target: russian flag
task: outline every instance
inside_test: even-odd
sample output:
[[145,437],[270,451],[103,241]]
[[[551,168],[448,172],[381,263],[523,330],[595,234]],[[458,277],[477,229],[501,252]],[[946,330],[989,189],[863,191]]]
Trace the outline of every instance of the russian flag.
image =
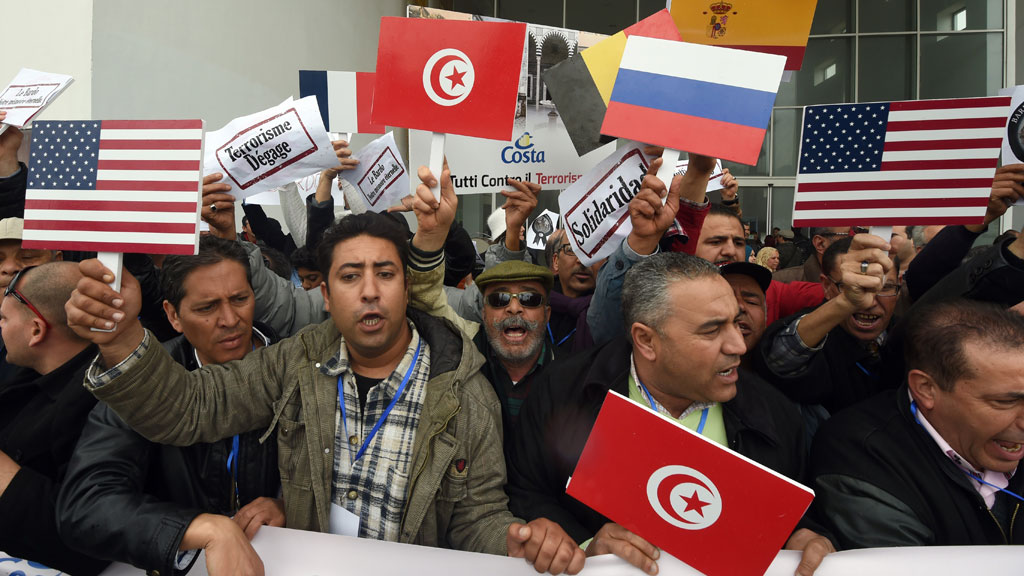
[[627,41],[601,132],[607,135],[634,140],[751,165],[756,165],[786,61],[783,56],[636,36],[630,36]]
[[321,71],[299,70],[300,97],[316,96],[323,121],[329,132],[369,134],[383,134],[386,126],[371,123],[370,118],[375,82],[375,74],[365,72]]

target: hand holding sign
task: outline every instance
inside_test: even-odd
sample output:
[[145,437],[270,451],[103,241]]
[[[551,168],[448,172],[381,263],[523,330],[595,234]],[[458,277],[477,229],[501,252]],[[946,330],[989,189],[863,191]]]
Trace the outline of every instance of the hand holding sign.
[[609,554],[614,554],[647,573],[652,574],[657,572],[658,568],[656,561],[660,556],[660,550],[642,538],[618,524],[609,522],[603,525],[595,535],[586,549],[587,557]]
[[[666,230],[672,225],[679,207],[679,196],[682,186],[683,176],[675,177],[668,191],[660,178],[649,172],[643,179],[641,191],[629,202],[629,212],[632,229],[627,239],[629,247],[640,255],[652,254]],[[651,163],[651,172],[656,172],[664,163],[664,159],[658,158]]]
[[97,259],[90,259],[79,263],[79,269],[83,276],[65,306],[69,326],[78,336],[99,346],[103,366],[111,368],[129,356],[142,341],[145,332],[138,319],[142,299],[140,287],[136,279],[126,269],[121,276],[120,290],[116,291],[108,285],[114,281],[114,273]]
[[967,225],[967,229],[977,233],[983,233],[989,224],[1004,215],[1010,206],[1024,202],[1024,164],[1018,164],[1001,165],[996,171],[983,222],[979,225]]
[[513,190],[502,190],[501,194],[507,199],[502,206],[505,212],[506,231],[505,238],[505,247],[512,251],[517,251],[522,249],[519,238],[521,230],[539,202],[537,196],[542,188],[539,184],[511,179],[505,181]]
[[235,198],[230,194],[231,186],[226,182],[222,180],[224,174],[217,173],[207,175],[203,178],[202,199],[202,219],[209,224],[211,234],[217,237],[234,240],[236,235],[235,226],[235,212],[234,208]]
[[[414,195],[404,198],[402,203],[414,211],[417,218],[418,228],[413,240],[413,247],[426,252],[432,252],[442,249],[455,216],[458,200],[453,187],[447,162],[445,160],[439,181],[426,166],[421,166],[418,171],[418,176],[421,182],[417,187]],[[432,190],[440,188],[440,198],[436,199]]]

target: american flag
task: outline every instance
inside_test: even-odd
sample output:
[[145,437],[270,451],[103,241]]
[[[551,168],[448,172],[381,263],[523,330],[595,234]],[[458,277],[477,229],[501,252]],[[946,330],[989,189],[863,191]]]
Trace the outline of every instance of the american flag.
[[38,121],[33,124],[29,178],[26,196],[23,242],[24,247],[105,252],[133,252],[159,254],[195,254],[197,249],[203,136],[203,120],[183,120],[109,121]]
[[991,190],[1010,102],[1009,97],[975,98],[813,106],[805,107],[793,216],[793,226],[860,226],[974,224],[982,222]]

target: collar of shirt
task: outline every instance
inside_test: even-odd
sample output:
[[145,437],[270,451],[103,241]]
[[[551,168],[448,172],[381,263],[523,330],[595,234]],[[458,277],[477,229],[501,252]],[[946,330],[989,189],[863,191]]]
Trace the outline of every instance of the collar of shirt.
[[637,388],[640,396],[650,401],[654,406],[657,412],[672,419],[681,421],[691,414],[705,409],[709,409],[717,404],[716,402],[701,402],[693,401],[682,413],[678,418],[674,416],[652,396],[649,396],[640,389],[640,385],[641,381],[637,375],[635,367],[634,356],[631,352],[630,359],[630,374],[631,378],[630,383],[632,387]]
[[[269,338],[266,336],[254,326],[252,330],[253,335],[261,341],[263,346],[269,346],[270,344]],[[200,359],[196,350],[193,345],[193,354],[197,363],[198,368],[203,368],[203,363]]]
[[[406,320],[411,332],[411,338],[405,354],[390,376],[381,381],[379,385],[387,397],[393,397],[411,363],[420,340],[420,336],[413,323],[407,319]],[[342,335],[338,354],[328,361],[322,369],[325,374],[334,377],[348,373],[353,374],[347,352],[344,338]]]
[[[916,415],[919,422],[943,453],[960,469],[980,478],[994,486],[984,484],[969,476],[968,477],[974,487],[984,499],[990,509],[994,504],[997,488],[1004,488],[1008,486],[1013,473],[1003,473],[995,471],[979,471],[955,451],[930,423],[921,411],[917,410]],[[915,401],[907,390],[912,402]]]

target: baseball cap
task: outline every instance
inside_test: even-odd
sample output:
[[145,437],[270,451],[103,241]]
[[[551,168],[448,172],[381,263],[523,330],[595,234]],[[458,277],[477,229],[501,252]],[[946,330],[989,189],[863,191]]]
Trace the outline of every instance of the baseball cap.
[[23,218],[11,217],[0,220],[0,240],[22,240],[23,224],[24,223]]
[[723,276],[729,274],[737,274],[749,276],[754,279],[764,292],[767,292],[772,280],[772,276],[770,270],[760,265],[748,262],[732,262],[724,265],[720,266],[720,271]]

